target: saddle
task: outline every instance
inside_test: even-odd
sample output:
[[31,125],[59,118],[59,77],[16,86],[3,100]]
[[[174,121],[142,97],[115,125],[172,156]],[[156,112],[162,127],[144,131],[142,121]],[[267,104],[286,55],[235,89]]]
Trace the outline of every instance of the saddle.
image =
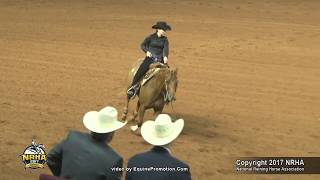
[[161,68],[167,68],[167,65],[165,65],[161,63],[154,63],[150,65],[149,68],[149,69],[143,78],[140,83],[142,87],[144,85],[158,73]]
[[[133,88],[135,92],[131,97],[130,99],[134,99],[136,95],[139,95],[140,91],[140,87],[144,85],[151,79],[159,72],[161,68],[168,68],[168,66],[158,62],[154,63],[149,66],[149,69],[142,79],[136,84],[133,86],[131,87]],[[134,72],[135,74],[134,69],[130,71],[132,72],[131,73]],[[128,92],[131,90],[129,89],[127,92]],[[130,75],[130,73],[128,74]]]

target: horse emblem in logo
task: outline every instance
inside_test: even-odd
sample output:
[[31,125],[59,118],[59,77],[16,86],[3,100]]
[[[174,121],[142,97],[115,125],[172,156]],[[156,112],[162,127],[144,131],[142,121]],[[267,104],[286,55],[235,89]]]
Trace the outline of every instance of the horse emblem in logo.
[[34,139],[32,141],[31,145],[26,148],[21,156],[22,160],[22,161],[25,165],[25,168],[29,168],[34,169],[43,168],[45,163],[46,163],[46,155],[45,148],[43,144],[37,144]]

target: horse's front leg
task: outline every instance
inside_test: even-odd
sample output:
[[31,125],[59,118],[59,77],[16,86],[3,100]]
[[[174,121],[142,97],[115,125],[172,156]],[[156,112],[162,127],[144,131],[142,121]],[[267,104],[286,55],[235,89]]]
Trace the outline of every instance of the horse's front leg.
[[138,123],[137,124],[139,128],[142,126],[143,122],[144,115],[146,108],[144,106],[140,106],[138,113]]
[[158,99],[154,104],[153,111],[154,109],[154,113],[155,119],[161,112],[162,114],[162,112],[164,108],[165,103],[163,98],[162,97]]
[[133,126],[131,126],[131,130],[137,135],[141,135],[141,134],[140,130],[143,122],[144,115],[146,108],[144,106],[140,106],[139,110],[138,111],[138,118],[137,125]]

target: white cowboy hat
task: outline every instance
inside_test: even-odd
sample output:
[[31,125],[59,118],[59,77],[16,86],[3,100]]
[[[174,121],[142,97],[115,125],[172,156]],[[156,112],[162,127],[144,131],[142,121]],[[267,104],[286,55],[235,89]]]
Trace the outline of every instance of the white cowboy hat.
[[124,126],[128,122],[122,122],[117,119],[118,118],[118,114],[117,110],[114,107],[108,106],[101,110],[97,112],[98,111],[91,111],[86,113],[83,118],[83,123],[86,128],[93,132],[100,133],[108,133],[116,130],[119,129]]
[[168,144],[178,137],[180,133],[181,133],[184,126],[184,121],[183,119],[179,119],[174,122],[173,123],[169,115],[165,114],[159,114],[155,120],[156,121],[147,121],[142,125],[141,130],[141,134],[144,139],[149,143],[156,146],[159,146]]

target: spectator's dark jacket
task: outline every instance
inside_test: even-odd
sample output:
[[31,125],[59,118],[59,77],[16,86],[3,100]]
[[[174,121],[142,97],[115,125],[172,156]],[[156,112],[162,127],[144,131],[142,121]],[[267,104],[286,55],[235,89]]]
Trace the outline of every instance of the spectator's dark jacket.
[[122,167],[123,159],[109,146],[104,142],[99,142],[92,138],[93,137],[89,134],[74,131],[70,132],[66,139],[62,141],[58,144],[48,153],[47,158],[47,163],[52,172],[55,176],[59,176],[74,180],[114,180],[121,179],[122,171],[114,171],[110,168],[117,167]]

